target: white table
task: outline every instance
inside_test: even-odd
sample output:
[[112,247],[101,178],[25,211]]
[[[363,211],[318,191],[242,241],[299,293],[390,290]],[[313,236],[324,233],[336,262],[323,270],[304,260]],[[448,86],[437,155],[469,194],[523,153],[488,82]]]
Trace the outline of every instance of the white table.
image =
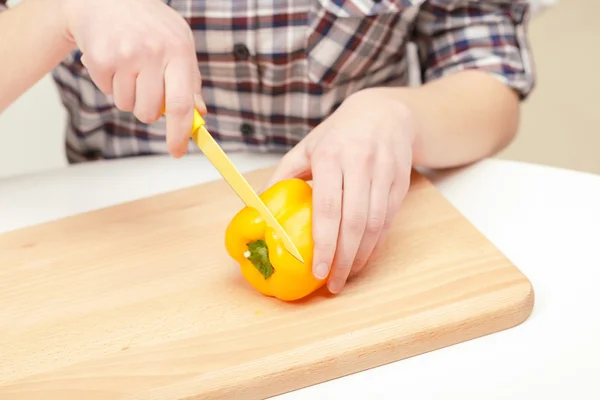
[[[366,398],[381,399],[569,399],[600,399],[600,387],[596,384],[600,375],[600,211],[600,176],[526,164],[494,160],[487,160],[467,168],[431,178],[445,196],[531,279],[536,293],[536,304],[531,319],[513,329],[280,396],[281,400]],[[29,176],[0,180],[0,232],[6,231],[219,178],[218,174],[202,156],[188,156],[178,161],[165,156],[93,163]],[[242,171],[272,165],[277,161],[277,156],[235,155],[231,158]]]

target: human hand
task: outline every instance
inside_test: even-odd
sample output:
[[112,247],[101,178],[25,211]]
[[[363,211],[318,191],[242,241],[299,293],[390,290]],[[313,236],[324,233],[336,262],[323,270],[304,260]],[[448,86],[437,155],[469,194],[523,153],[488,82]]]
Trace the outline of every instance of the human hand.
[[331,116],[319,125],[296,146],[282,158],[271,179],[269,185],[281,180],[294,177],[313,181],[313,237],[314,241],[313,274],[320,279],[328,278],[328,289],[333,293],[340,293],[350,274],[359,272],[378,249],[385,237],[392,221],[408,189],[412,166],[413,120],[407,106],[388,97],[376,88],[358,92],[347,99]]
[[59,0],[66,18],[67,34],[83,53],[82,62],[88,69],[92,79],[101,91],[113,97],[116,107],[123,111],[132,112],[142,122],[149,123],[157,121],[164,111],[166,116],[166,138],[170,154],[179,158],[186,153],[192,125],[194,107],[204,116],[206,107],[201,97],[201,78],[197,63],[193,34],[187,22],[174,10],[159,0]]

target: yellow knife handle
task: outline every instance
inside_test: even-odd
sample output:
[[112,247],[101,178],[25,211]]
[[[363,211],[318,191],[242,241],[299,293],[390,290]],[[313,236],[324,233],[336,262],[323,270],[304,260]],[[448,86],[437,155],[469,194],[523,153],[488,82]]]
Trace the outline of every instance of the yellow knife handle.
[[287,250],[300,261],[304,262],[302,256],[288,235],[241,174],[237,170],[231,161],[225,154],[221,148],[204,127],[205,121],[197,110],[194,110],[194,116],[193,123],[190,135],[194,141],[230,185],[242,199],[244,203],[258,210],[270,227],[275,227]]
[[200,114],[196,109],[194,109],[194,113],[193,124],[191,132],[191,134],[198,131],[199,128],[205,125],[205,121],[204,120]]
[[[190,135],[191,136],[201,127],[205,125],[205,121],[204,120],[200,114],[195,108],[194,110],[193,123]],[[166,114],[166,110],[164,105],[161,113],[164,115]]]
[[281,238],[287,250],[300,261],[304,262],[302,256],[288,235],[241,174],[237,170],[231,161],[214,139],[204,127],[205,121],[197,110],[194,110],[194,117],[190,136],[196,144],[204,153],[210,161],[217,169],[234,190],[242,199],[245,204],[258,210],[269,226],[273,227]]

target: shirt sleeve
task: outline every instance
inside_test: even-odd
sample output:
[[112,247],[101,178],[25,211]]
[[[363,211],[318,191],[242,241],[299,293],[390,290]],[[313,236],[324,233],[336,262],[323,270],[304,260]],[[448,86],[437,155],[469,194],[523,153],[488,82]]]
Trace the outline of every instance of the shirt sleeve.
[[530,13],[528,0],[485,0],[481,1],[465,0],[428,0],[422,5],[415,23],[415,43],[418,50],[422,81],[427,82],[455,72],[471,69],[486,71],[520,94],[521,99],[525,99],[534,88],[535,78],[532,57],[526,34]]

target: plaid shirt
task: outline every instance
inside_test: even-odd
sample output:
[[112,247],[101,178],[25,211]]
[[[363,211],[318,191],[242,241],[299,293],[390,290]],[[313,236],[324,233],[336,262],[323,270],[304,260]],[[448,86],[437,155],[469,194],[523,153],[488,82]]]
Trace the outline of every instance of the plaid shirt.
[[[203,78],[203,96],[208,107],[207,128],[227,151],[251,150],[264,151],[287,151],[341,104],[351,93],[373,86],[405,86],[409,84],[407,43],[416,44],[421,82],[426,82],[454,72],[469,69],[485,70],[526,97],[534,85],[533,65],[525,33],[529,17],[528,1],[410,0],[164,0],[187,20],[195,35],[198,64]],[[80,59],[81,53],[75,49],[52,73],[68,115],[66,138],[67,155],[70,162],[161,153],[167,153],[164,118],[150,125],[138,121],[133,114],[119,111],[111,100],[96,88]],[[190,142],[189,152],[200,151]]]

